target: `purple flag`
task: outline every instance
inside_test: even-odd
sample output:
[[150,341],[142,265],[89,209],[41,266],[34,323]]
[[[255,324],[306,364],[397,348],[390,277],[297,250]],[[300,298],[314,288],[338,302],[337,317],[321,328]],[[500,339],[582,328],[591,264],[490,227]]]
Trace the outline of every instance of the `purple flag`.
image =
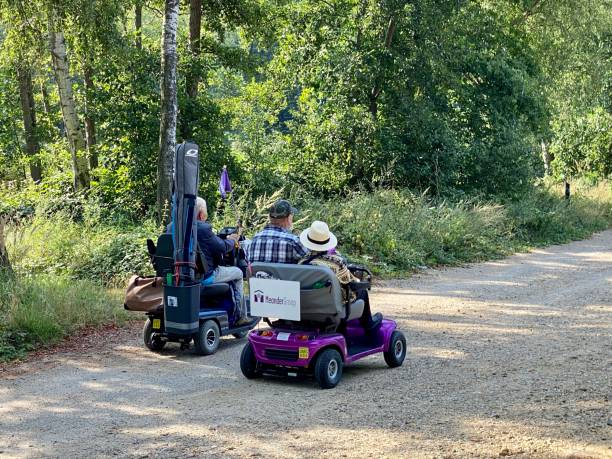
[[227,170],[227,166],[224,166],[221,175],[219,185],[219,190],[223,199],[227,198],[227,193],[231,193],[232,191],[231,184]]

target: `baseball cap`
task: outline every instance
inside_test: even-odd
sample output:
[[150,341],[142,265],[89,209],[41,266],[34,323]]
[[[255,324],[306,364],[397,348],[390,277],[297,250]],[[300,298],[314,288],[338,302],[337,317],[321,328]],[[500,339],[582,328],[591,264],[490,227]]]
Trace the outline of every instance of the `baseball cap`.
[[293,207],[289,201],[282,198],[272,205],[269,211],[269,216],[273,218],[283,218],[296,213],[297,209]]

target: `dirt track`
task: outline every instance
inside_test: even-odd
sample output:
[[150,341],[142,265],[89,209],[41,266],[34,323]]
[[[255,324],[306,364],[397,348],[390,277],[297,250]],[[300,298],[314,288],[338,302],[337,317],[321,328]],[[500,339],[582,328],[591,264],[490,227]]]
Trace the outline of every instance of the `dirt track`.
[[103,456],[152,457],[503,457],[612,458],[612,375],[612,230],[591,239],[468,267],[436,271],[404,281],[388,282],[376,289],[372,303],[387,316],[396,319],[408,338],[409,356],[403,368],[388,370],[381,356],[373,356],[346,370],[342,382],[335,390],[321,391],[311,382],[265,379],[248,382],[240,373],[238,359],[244,340],[224,339],[216,356],[199,357],[172,347],[159,356],[144,350],[133,326],[107,342],[94,343],[88,352],[74,351],[54,354],[0,373],[0,457],[92,457]]

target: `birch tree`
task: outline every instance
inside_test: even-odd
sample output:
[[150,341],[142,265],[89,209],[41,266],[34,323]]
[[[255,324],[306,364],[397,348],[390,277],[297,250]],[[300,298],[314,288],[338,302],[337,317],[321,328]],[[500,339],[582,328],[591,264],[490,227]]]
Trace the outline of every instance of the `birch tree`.
[[158,179],[157,190],[157,196],[158,218],[160,222],[167,222],[169,215],[169,205],[171,197],[172,163],[176,140],[177,112],[177,63],[178,59],[177,48],[177,37],[179,6],[179,0],[166,0],[161,49],[161,113],[159,143],[159,151],[157,165],[157,175]]
[[61,109],[72,158],[73,184],[75,191],[88,188],[90,184],[90,179],[85,140],[76,109],[70,77],[69,64],[63,32],[57,26],[57,22],[53,11],[49,13],[49,43],[53,68],[58,88]]

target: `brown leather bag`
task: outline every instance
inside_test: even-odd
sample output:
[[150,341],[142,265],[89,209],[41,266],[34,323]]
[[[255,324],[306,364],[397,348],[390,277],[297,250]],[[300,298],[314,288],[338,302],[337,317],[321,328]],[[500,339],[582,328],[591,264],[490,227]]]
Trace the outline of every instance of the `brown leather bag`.
[[154,276],[142,277],[134,274],[129,280],[125,296],[124,304],[124,308],[132,311],[153,312],[159,309],[163,308],[163,278]]

